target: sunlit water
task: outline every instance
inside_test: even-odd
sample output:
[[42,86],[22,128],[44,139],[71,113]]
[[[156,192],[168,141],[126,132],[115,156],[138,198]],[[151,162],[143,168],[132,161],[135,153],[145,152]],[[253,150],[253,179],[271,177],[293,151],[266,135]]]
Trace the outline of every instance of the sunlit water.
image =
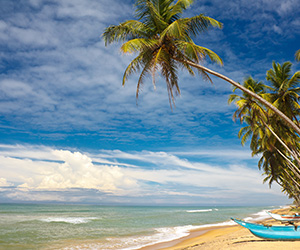
[[155,243],[167,241],[185,236],[191,229],[195,229],[209,225],[231,224],[230,217],[244,218],[248,217],[255,218],[268,217],[264,210],[273,208],[271,207],[152,207],[132,206],[128,207],[114,206],[110,207],[106,206],[86,205],[36,205],[0,204],[0,249],[107,249],[134,249]]

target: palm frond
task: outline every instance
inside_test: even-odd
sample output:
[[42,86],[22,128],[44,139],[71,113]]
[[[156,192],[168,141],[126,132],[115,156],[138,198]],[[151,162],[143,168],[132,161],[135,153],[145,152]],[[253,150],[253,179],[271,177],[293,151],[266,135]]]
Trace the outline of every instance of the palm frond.
[[168,23],[164,20],[160,14],[157,3],[157,1],[149,0],[136,0],[135,7],[136,5],[136,10],[135,12],[138,19],[143,22],[149,27],[156,30],[157,31],[161,31],[165,29],[168,25]]
[[124,41],[140,37],[147,38],[151,34],[151,30],[143,23],[139,21],[135,20],[129,20],[117,25],[112,25],[106,28],[103,33],[102,36],[105,42],[105,45],[107,45],[114,42]]
[[150,74],[151,72],[152,65],[152,61],[149,60],[144,66],[144,67],[140,75],[137,86],[136,93],[136,99],[138,99],[139,93],[144,82],[144,78],[148,75],[146,74]]
[[300,61],[300,48],[299,50],[297,50],[296,54],[295,52],[295,57],[296,61]]
[[[300,82],[300,71],[298,71],[290,78],[289,82],[289,86],[292,87],[297,86]],[[298,90],[299,92],[299,87]]]
[[240,98],[239,96],[235,94],[231,94],[228,99],[228,104],[232,104],[230,103],[235,102]]
[[181,51],[185,54],[188,59],[194,62],[198,63],[204,60],[207,55],[211,60],[211,61],[216,62],[221,65],[223,64],[222,59],[214,52],[213,51],[201,46],[199,46],[192,42],[182,41],[176,41],[175,43]]
[[200,15],[189,18],[185,18],[185,20],[186,20],[190,36],[191,35],[196,36],[201,33],[208,31],[211,28],[216,27],[221,29],[223,26],[223,24],[214,19],[209,17],[202,14],[200,14]]
[[133,73],[135,73],[140,70],[141,62],[143,58],[144,57],[140,54],[134,59],[133,59],[127,67],[123,75],[123,79],[122,84],[124,86],[126,81],[128,77],[129,76]]
[[[166,16],[166,20],[170,22],[173,22],[178,19],[181,13],[191,5],[194,1],[195,0],[178,0],[175,4],[171,5],[169,5],[168,11]],[[172,1],[166,1],[169,2],[174,2],[174,0]]]
[[172,37],[175,39],[180,39],[184,40],[188,39],[187,26],[186,21],[185,23],[183,19],[180,19],[176,20],[166,27],[160,35],[161,35],[161,39],[164,39],[165,36]]
[[124,43],[121,47],[121,51],[125,53],[141,52],[144,49],[149,49],[153,48],[158,45],[158,41],[154,39],[137,38],[135,39],[129,40],[128,42]]

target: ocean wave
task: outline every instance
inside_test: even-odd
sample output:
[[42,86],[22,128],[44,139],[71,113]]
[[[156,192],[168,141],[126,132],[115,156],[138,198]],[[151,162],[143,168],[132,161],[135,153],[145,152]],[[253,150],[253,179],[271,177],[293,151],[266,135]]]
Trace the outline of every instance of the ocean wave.
[[243,219],[244,220],[249,222],[253,221],[252,222],[263,220],[271,217],[270,216],[267,212],[269,210],[263,210],[257,213],[255,213],[250,216]]
[[[145,236],[120,238],[120,239],[112,238],[108,238],[106,239],[110,242],[110,246],[114,246],[110,249],[127,250],[133,250],[159,243],[166,242],[178,239],[189,235],[190,231],[197,228],[197,227],[190,225],[186,225],[188,226],[167,227],[159,228],[154,228],[155,232],[153,235],[149,235]],[[93,249],[101,249],[94,246],[95,248]]]
[[41,220],[39,221],[51,223],[52,222],[58,222],[74,224],[80,224],[89,223],[90,221],[98,219],[97,217],[50,217],[43,219],[39,219]]
[[65,247],[61,249],[67,250],[84,249],[90,249],[99,250],[105,249],[110,250],[108,249],[121,250],[134,250],[160,243],[167,242],[178,239],[182,238],[189,235],[192,230],[209,228],[214,227],[234,225],[235,224],[232,220],[220,223],[212,224],[208,224],[197,226],[188,225],[184,226],[171,227],[155,228],[153,235],[148,235],[127,237],[115,238],[117,237],[111,238],[106,238],[105,241],[107,242],[97,242],[99,243],[91,242],[87,242],[80,245]]
[[204,212],[210,212],[214,210],[212,209],[201,209],[199,210],[188,210],[185,212],[192,213],[198,213],[201,212],[199,213]]
[[[234,225],[236,224],[232,221],[225,221],[225,222],[195,226],[190,225],[184,226],[173,227],[157,228],[155,229],[156,233],[150,236],[144,236],[131,238],[121,239],[123,243],[119,245],[116,249],[129,250],[134,250],[139,249],[142,247],[144,247],[160,243],[167,242],[185,237],[189,235],[192,230],[203,229],[212,227],[227,226]],[[135,244],[135,246],[132,245]]]

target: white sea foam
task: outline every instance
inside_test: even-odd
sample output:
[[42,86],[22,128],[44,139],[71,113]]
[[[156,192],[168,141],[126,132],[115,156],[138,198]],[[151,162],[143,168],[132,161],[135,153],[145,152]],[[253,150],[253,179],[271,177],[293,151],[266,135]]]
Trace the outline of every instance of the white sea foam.
[[91,249],[96,250],[104,249],[108,250],[112,249],[117,250],[134,250],[139,249],[142,247],[150,246],[156,244],[170,241],[182,238],[189,235],[192,230],[209,228],[212,227],[224,226],[235,225],[234,221],[227,221],[221,223],[201,225],[199,226],[192,226],[192,225],[173,227],[155,228],[155,233],[151,235],[137,236],[128,237],[120,238],[106,238],[107,242],[95,243],[85,243],[81,245],[63,248],[65,250]]
[[[134,237],[123,239],[123,246],[115,249],[134,250],[143,247],[155,244],[160,243],[166,242],[182,238],[183,237],[188,236],[192,230],[209,228],[212,227],[235,225],[236,224],[232,221],[228,221],[220,223],[202,225],[198,226],[193,226],[191,225],[174,227],[164,228],[155,228],[156,232],[155,234],[150,236]],[[132,244],[135,243],[135,246]]]
[[[108,250],[112,249],[117,250],[135,250],[144,247],[149,246],[160,243],[167,242],[181,238],[189,235],[192,230],[203,229],[214,227],[227,226],[236,225],[236,223],[230,220],[219,223],[207,224],[195,226],[190,225],[173,227],[169,227],[155,228],[153,233],[149,235],[145,235],[124,237],[115,237],[107,238],[100,242],[86,242],[82,244],[75,246],[69,246],[62,249],[69,250],[90,249],[97,250],[104,249]],[[268,210],[262,210],[262,211],[252,214],[248,217],[244,218],[244,220],[253,221],[261,220],[270,217],[266,212]],[[201,209],[197,210],[186,210],[186,212],[193,213],[198,213],[207,212],[218,211],[218,209]]]
[[214,210],[212,209],[203,209],[199,210],[188,210],[185,212],[193,213],[206,212],[210,212]]
[[40,219],[40,221],[47,222],[60,222],[74,224],[82,224],[87,223],[93,220],[95,220],[98,218],[96,217],[47,217],[49,218]]
[[263,210],[257,213],[255,213],[250,216],[243,219],[243,220],[248,221],[253,221],[251,222],[256,221],[263,220],[271,217],[270,216],[267,212],[269,210]]

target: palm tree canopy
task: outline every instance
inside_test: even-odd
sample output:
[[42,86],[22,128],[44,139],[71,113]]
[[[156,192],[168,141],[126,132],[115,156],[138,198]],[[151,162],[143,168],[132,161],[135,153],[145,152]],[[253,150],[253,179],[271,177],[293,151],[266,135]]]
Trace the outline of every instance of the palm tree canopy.
[[[229,103],[233,102],[237,105],[237,109],[234,114],[233,119],[239,118],[241,122],[247,124],[239,130],[238,136],[241,140],[242,146],[249,140],[252,155],[260,155],[261,157],[258,163],[259,170],[263,170],[265,177],[264,182],[268,181],[270,186],[274,181],[281,185],[290,196],[296,199],[298,194],[295,195],[293,190],[290,190],[288,185],[292,180],[292,187],[295,183],[298,185],[300,174],[299,168],[292,162],[291,153],[295,160],[294,152],[299,152],[299,137],[294,133],[290,133],[290,129],[280,122],[276,116],[268,114],[264,106],[257,102],[257,100],[247,93],[243,92],[241,95],[235,94],[230,95],[228,101]],[[248,77],[243,83],[244,87],[261,96],[267,96],[266,90],[270,90],[274,92],[274,88],[265,85],[255,80],[251,77]],[[279,67],[281,65],[274,64],[274,65]],[[281,76],[285,74],[277,74]],[[281,139],[277,136],[280,135]]]
[[139,90],[146,76],[152,75],[153,83],[155,88],[155,76],[157,71],[160,71],[162,76],[166,82],[171,108],[174,103],[173,89],[176,93],[180,93],[178,82],[178,72],[179,68],[186,69],[191,75],[195,75],[193,69],[195,69],[206,79],[211,81],[209,74],[216,76],[226,81],[250,95],[275,113],[286,123],[300,135],[300,127],[281,111],[263,98],[245,87],[225,76],[201,65],[199,63],[208,57],[214,62],[222,64],[221,58],[214,52],[204,47],[196,45],[193,41],[191,37],[201,34],[213,27],[222,28],[222,24],[214,19],[201,14],[190,18],[182,18],[181,15],[193,2],[193,0],[136,0],[135,8],[136,10],[136,20],[129,20],[119,24],[107,27],[102,35],[106,45],[111,43],[120,41],[125,42],[120,49],[125,53],[132,53],[137,52],[138,54],[131,62],[126,69],[123,76],[123,86],[131,74],[140,71],[140,76],[138,80],[136,96],[138,99]]
[[292,75],[291,71],[292,63],[290,62],[286,62],[281,65],[281,64],[273,62],[272,67],[267,73],[266,79],[270,82],[272,88],[272,92],[264,96],[269,101],[276,107],[292,119],[296,121],[300,113],[300,106],[298,102],[300,90],[299,84],[300,82],[300,71],[299,71]]
[[[241,140],[242,145],[245,145],[246,141],[250,139],[250,147],[253,152],[253,156],[258,151],[262,140],[265,140],[266,136],[269,136],[269,132],[263,125],[262,120],[267,121],[266,112],[263,106],[255,99],[250,95],[244,92],[240,95],[234,94],[229,95],[228,103],[234,102],[238,108],[234,113],[233,119],[239,118],[241,123],[245,123],[248,125],[240,129],[238,136]],[[244,87],[261,96],[266,93],[267,86],[262,83],[255,80],[251,77],[244,80],[243,85]],[[236,88],[232,90],[235,92]]]
[[[229,97],[228,102],[229,104],[233,102],[238,106],[237,110],[234,114],[234,121],[237,117],[240,119],[241,123],[244,121],[245,117],[249,116],[251,113],[251,116],[255,116],[259,115],[264,117],[264,111],[261,107],[252,96],[247,93],[243,92],[241,96],[236,94],[231,94]],[[266,89],[270,88],[261,82],[256,81],[252,77],[248,77],[244,82],[243,85],[244,87],[261,96],[266,93]],[[237,88],[234,88],[233,91],[234,93]]]
[[[190,18],[182,18],[182,13],[195,1],[191,0],[136,0],[135,7],[135,14],[136,20],[129,20],[117,25],[112,25],[106,28],[103,34],[103,37],[106,45],[119,41],[124,42],[120,50],[125,53],[132,53],[137,52],[138,54],[131,62],[126,69],[123,76],[123,86],[131,74],[140,71],[140,75],[137,86],[136,95],[138,99],[139,90],[146,76],[151,75],[155,87],[155,75],[157,71],[160,71],[167,84],[170,103],[175,101],[173,91],[175,88],[175,93],[180,93],[178,82],[178,68],[186,69],[191,75],[195,75],[193,69],[185,62],[186,60],[198,63],[208,57],[214,62],[222,64],[221,58],[215,53],[209,49],[197,45],[193,42],[192,38],[213,27],[222,28],[222,24],[214,19],[201,14]],[[198,69],[199,73],[205,78],[211,80],[205,71]]]

